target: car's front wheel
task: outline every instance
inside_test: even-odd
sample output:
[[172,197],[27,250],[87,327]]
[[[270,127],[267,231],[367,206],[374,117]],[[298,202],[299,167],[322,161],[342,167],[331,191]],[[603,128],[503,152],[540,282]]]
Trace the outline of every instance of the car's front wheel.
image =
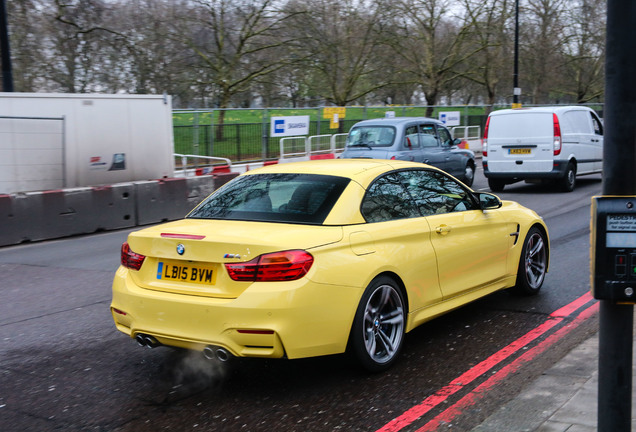
[[351,348],[355,356],[364,368],[372,372],[378,372],[388,369],[396,360],[402,348],[405,331],[406,313],[402,292],[394,280],[386,276],[380,276],[372,281],[366,289],[357,309],[350,337]]
[[547,238],[543,232],[536,227],[532,227],[529,231],[525,239],[519,263],[516,284],[513,290],[516,294],[527,295],[533,295],[538,293],[544,281],[548,266],[548,260],[549,254]]

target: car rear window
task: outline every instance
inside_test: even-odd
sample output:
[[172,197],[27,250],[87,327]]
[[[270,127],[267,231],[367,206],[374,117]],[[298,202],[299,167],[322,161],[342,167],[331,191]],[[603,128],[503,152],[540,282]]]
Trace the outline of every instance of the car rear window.
[[323,175],[301,174],[258,174],[239,177],[224,186],[201,203],[186,217],[198,219],[216,219],[279,222],[313,224],[322,224],[350,180],[342,177]]
[[516,112],[503,115],[495,115],[491,116],[489,126],[489,139],[496,138],[527,138],[553,136],[553,119],[552,113],[546,112],[535,113],[531,112]]
[[390,147],[394,141],[396,133],[396,129],[391,126],[360,126],[352,129],[348,135],[346,145],[349,147]]

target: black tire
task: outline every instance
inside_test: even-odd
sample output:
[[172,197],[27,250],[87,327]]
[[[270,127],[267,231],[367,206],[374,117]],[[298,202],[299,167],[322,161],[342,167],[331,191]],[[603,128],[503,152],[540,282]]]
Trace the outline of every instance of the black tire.
[[474,181],[475,173],[475,167],[471,163],[467,163],[464,174],[463,179],[464,184],[465,184],[469,187],[471,187]]
[[547,270],[549,253],[547,239],[543,231],[536,227],[532,227],[525,238],[519,262],[516,284],[512,290],[515,294],[524,295],[534,295],[538,294],[544,281]]
[[362,297],[355,316],[350,337],[350,346],[353,354],[361,365],[370,372],[380,372],[389,368],[394,364],[402,349],[405,332],[406,318],[406,310],[402,292],[394,280],[385,276],[380,276],[373,280],[366,289]]
[[503,191],[505,186],[505,182],[502,180],[489,178],[488,181],[489,188],[494,192],[499,192]]
[[564,192],[571,192],[575,189],[576,183],[576,169],[573,163],[569,163],[566,169],[565,176],[561,179],[559,181],[560,190]]

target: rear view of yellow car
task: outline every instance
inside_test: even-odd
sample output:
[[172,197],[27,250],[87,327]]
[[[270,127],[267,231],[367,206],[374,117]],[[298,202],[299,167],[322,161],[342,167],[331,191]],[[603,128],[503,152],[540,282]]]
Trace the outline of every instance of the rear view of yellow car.
[[406,333],[426,321],[497,290],[510,288],[521,294],[538,294],[548,269],[549,241],[547,228],[536,212],[486,193],[476,193],[451,176],[435,168],[418,163],[365,159],[341,159],[275,165],[244,173],[209,196],[184,219],[133,232],[122,247],[121,263],[113,282],[112,314],[118,329],[148,347],[167,345],[201,351],[208,357],[226,360],[232,356],[274,358],[298,358],[352,352],[366,369],[381,372],[397,360]]

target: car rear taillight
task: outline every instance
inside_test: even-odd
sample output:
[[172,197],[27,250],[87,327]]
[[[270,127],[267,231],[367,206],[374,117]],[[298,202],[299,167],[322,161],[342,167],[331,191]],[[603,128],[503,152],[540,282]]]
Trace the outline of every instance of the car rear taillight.
[[487,120],[484,130],[484,135],[482,141],[482,156],[487,156],[487,151],[488,133],[489,127],[490,117],[488,117]]
[[314,260],[313,256],[307,252],[300,250],[291,250],[261,255],[248,262],[234,263],[226,263],[225,266],[231,279],[235,281],[247,281],[251,282],[270,281],[290,281],[300,279],[308,272],[312,265]]
[[553,134],[554,138],[553,145],[553,151],[555,156],[559,155],[561,151],[562,145],[562,139],[560,126],[559,121],[557,115],[553,112]]
[[121,250],[121,264],[125,267],[134,270],[139,270],[144,262],[145,256],[134,252],[130,248],[128,242],[123,242]]

